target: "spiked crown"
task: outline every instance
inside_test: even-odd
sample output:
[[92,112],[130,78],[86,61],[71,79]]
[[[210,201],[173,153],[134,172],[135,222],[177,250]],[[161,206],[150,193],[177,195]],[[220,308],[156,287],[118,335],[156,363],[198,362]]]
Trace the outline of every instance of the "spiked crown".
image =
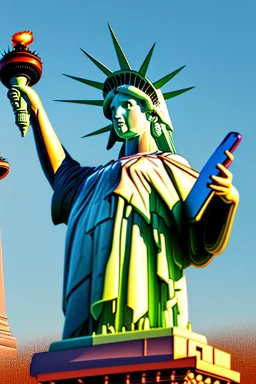
[[[161,122],[165,124],[168,130],[172,131],[172,125],[166,105],[165,100],[175,97],[183,93],[188,91],[194,87],[187,88],[166,93],[162,93],[160,89],[162,87],[181,71],[185,66],[182,67],[165,76],[159,80],[153,83],[145,76],[154,50],[155,45],[154,43],[142,64],[138,72],[132,69],[113,31],[110,25],[108,24],[116,53],[119,63],[121,69],[117,71],[113,72],[103,64],[82,49],[82,51],[107,77],[104,83],[64,74],[65,76],[98,89],[102,90],[104,100],[55,100],[57,101],[66,102],[99,106],[103,107],[104,113],[107,118],[111,120],[110,103],[115,92],[122,92],[136,95],[138,97],[145,100],[149,111],[153,112],[159,116]],[[82,137],[86,137],[96,135],[109,131],[111,132],[112,124],[107,126]],[[112,144],[108,144],[107,149],[111,148],[118,139],[117,136]]]

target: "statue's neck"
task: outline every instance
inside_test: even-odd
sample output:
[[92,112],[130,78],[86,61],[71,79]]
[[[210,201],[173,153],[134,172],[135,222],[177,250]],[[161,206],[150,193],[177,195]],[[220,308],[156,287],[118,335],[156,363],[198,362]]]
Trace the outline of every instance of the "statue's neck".
[[158,151],[158,148],[155,142],[155,141],[151,135],[149,130],[147,130],[141,135],[129,140],[126,140],[124,146],[125,144],[125,156],[130,156],[137,153],[152,152]]

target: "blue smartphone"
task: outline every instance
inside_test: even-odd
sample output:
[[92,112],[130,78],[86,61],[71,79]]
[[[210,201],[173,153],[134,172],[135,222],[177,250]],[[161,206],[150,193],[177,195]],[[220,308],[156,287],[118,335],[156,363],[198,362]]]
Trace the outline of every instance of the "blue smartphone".
[[189,220],[194,221],[199,221],[204,206],[205,206],[209,199],[211,199],[214,193],[208,186],[212,181],[211,176],[215,174],[217,176],[221,174],[221,171],[215,167],[218,163],[223,164],[227,169],[231,163],[231,161],[224,152],[227,150],[232,153],[236,149],[240,142],[242,138],[241,134],[234,132],[230,132],[224,139],[212,155],[206,164],[203,168],[198,178],[190,192],[185,202],[185,211],[187,216]]

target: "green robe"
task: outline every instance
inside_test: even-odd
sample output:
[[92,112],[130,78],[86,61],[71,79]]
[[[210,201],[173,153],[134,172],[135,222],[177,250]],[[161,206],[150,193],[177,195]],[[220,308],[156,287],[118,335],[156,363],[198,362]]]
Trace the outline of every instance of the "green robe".
[[119,159],[99,168],[84,168],[67,156],[55,177],[53,203],[53,219],[56,224],[63,222],[68,224],[64,273],[63,306],[65,321],[63,338],[95,333],[130,331],[130,330],[177,326],[184,329],[188,328],[188,317],[186,283],[183,270],[190,265],[204,266],[212,259],[215,250],[226,237],[230,207],[219,198],[214,198],[199,223],[189,223],[183,210],[183,204],[198,175],[181,156],[161,153],[154,154],[139,154]]

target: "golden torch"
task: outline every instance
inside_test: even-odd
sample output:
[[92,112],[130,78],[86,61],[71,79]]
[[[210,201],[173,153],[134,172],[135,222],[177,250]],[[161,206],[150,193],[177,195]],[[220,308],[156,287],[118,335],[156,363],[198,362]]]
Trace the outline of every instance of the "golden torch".
[[[12,88],[12,99],[15,116],[15,122],[18,126],[21,132],[22,138],[26,135],[30,121],[30,117],[26,101],[21,97],[19,90],[11,87],[18,85],[23,86],[27,85],[32,86],[38,82],[42,75],[42,62],[36,52],[31,52],[28,47],[33,41],[33,35],[31,31],[17,32],[12,37],[13,50],[10,51],[4,54],[0,61],[0,80],[8,89]],[[11,95],[8,93],[9,99]],[[15,91],[15,97],[13,94]]]

